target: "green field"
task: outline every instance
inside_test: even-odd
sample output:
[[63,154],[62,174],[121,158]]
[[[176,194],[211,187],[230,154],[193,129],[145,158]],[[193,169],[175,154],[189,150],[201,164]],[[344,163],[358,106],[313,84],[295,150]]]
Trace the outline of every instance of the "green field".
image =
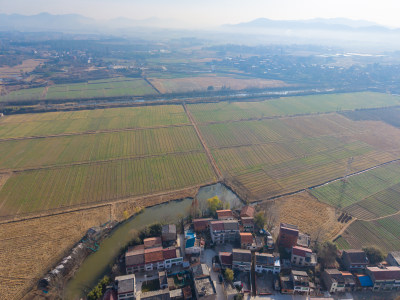
[[39,211],[66,206],[90,203],[177,189],[213,181],[215,177],[204,153],[189,153],[185,154],[168,155],[141,159],[130,159],[86,165],[71,166],[52,169],[29,171],[18,173],[9,178],[0,192],[0,215],[9,215]]
[[147,155],[159,155],[169,153],[194,151],[202,149],[201,144],[192,126],[184,126],[182,127],[173,127],[116,132],[96,134],[87,134],[39,139],[31,139],[4,141],[0,143],[0,169],[10,169],[36,167],[80,162],[105,160]]
[[367,108],[386,107],[400,105],[400,97],[381,93],[364,92],[362,93],[332,94],[294,97],[288,97],[258,102],[225,102],[205,104],[193,104],[188,106],[194,117],[198,122],[202,123],[220,121],[236,120],[266,117],[283,116],[301,114],[320,113]]
[[181,105],[165,105],[163,106],[153,106],[103,109],[91,110],[86,110],[71,112],[56,112],[37,114],[11,115],[0,119],[0,139],[35,136],[42,136],[102,130],[111,130],[127,128],[135,128],[184,124],[189,124],[188,119]]
[[382,121],[396,127],[400,127],[400,108],[381,108],[377,109],[369,109],[346,112],[341,113],[345,116],[353,120],[358,121],[369,121],[367,120],[376,121]]
[[373,221],[356,221],[352,223],[342,236],[337,243],[340,248],[359,248],[367,246],[375,246],[386,252],[400,249],[400,215],[396,215]]
[[339,207],[360,218],[364,217],[371,218],[384,216],[395,213],[400,210],[400,194],[397,190],[399,190],[400,178],[400,163],[394,163],[383,167],[377,168],[361,174],[354,176],[348,178],[347,182],[339,181],[311,190],[311,193],[320,201],[336,207]]
[[0,97],[0,101],[12,101],[35,100],[62,100],[85,99],[91,99],[109,97],[137,96],[150,95],[155,95],[156,91],[144,80],[140,78],[129,78],[121,77],[109,79],[95,80],[82,83],[62,84],[51,85],[45,95],[44,92],[44,88],[36,88],[19,90]]

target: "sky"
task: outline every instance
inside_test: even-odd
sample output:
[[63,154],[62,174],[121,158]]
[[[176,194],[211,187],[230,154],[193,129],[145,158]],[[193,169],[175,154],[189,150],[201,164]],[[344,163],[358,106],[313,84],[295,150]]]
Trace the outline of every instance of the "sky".
[[0,0],[0,13],[10,14],[15,13],[30,15],[45,12],[56,14],[64,14],[75,13],[98,19],[108,19],[123,17],[133,19],[144,19],[153,17],[178,20],[184,24],[200,27],[211,27],[223,24],[232,24],[249,21],[258,18],[266,18],[278,20],[285,20],[321,18],[347,18],[355,20],[365,20],[391,27],[400,27],[400,19],[398,15],[400,11],[400,0],[394,0],[273,0],[63,0]]

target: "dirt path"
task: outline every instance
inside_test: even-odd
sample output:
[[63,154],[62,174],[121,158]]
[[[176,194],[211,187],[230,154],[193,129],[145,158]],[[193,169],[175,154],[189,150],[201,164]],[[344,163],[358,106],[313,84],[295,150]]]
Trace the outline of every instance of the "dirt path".
[[203,137],[195,121],[190,112],[187,108],[185,102],[183,105],[185,111],[195,130],[200,141],[204,149],[208,159],[212,166],[214,171],[217,176],[218,180],[220,181],[224,178],[218,167]]
[[47,94],[49,87],[50,86],[46,86],[43,91],[41,97],[42,100],[46,99]]
[[379,220],[390,217],[395,216],[400,214],[400,211],[397,211],[396,213],[380,217],[371,219],[357,219],[361,221],[365,221],[367,222]]
[[354,218],[351,218],[353,219],[349,221],[336,235],[336,236],[333,237],[332,240],[333,241],[343,234],[345,230],[347,230],[348,227],[358,219]]

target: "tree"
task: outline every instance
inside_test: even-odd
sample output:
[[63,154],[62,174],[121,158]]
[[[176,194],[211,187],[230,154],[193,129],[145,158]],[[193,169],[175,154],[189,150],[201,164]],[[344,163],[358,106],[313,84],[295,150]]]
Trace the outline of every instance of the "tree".
[[230,282],[233,282],[234,278],[234,272],[231,270],[233,269],[227,268],[224,273],[225,277],[226,280]]
[[215,215],[216,211],[217,210],[222,209],[223,205],[218,196],[214,196],[214,197],[208,199],[207,201],[209,210],[212,215]]
[[265,224],[265,219],[264,212],[261,211],[259,212],[255,215],[255,224],[261,229],[263,229]]
[[380,249],[370,246],[372,247],[367,247],[363,248],[363,250],[366,254],[368,258],[370,264],[375,264],[379,263],[384,260],[384,255]]
[[324,267],[329,266],[335,263],[337,256],[337,245],[329,241],[328,241],[317,247],[317,253],[321,263]]
[[162,225],[158,223],[154,224],[152,224],[149,228],[149,234],[151,237],[160,236],[162,232]]

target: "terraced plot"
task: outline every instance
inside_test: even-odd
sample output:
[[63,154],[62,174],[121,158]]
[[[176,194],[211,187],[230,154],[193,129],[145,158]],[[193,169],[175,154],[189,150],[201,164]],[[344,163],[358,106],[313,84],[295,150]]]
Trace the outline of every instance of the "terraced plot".
[[307,96],[291,97],[255,102],[232,102],[234,103],[225,102],[205,104],[193,104],[188,106],[196,121],[202,123],[221,121],[239,120],[243,119],[280,116],[284,116],[300,114],[320,113],[367,108],[373,108],[395,106],[400,105],[400,97],[381,93],[364,92],[360,93],[332,94]]
[[181,105],[165,105],[163,106],[153,106],[139,107],[86,110],[71,112],[56,112],[37,114],[11,115],[0,119],[0,139],[36,136],[44,136],[71,133],[75,133],[91,131],[123,129],[126,128],[135,128],[172,125],[181,124],[189,124],[188,119]]
[[19,213],[26,213],[74,205],[91,203],[172,190],[215,181],[215,176],[203,152],[195,153],[178,154],[139,159],[130,159],[85,165],[79,165],[50,169],[27,171],[13,175],[7,181],[0,191],[0,215],[13,215]]

